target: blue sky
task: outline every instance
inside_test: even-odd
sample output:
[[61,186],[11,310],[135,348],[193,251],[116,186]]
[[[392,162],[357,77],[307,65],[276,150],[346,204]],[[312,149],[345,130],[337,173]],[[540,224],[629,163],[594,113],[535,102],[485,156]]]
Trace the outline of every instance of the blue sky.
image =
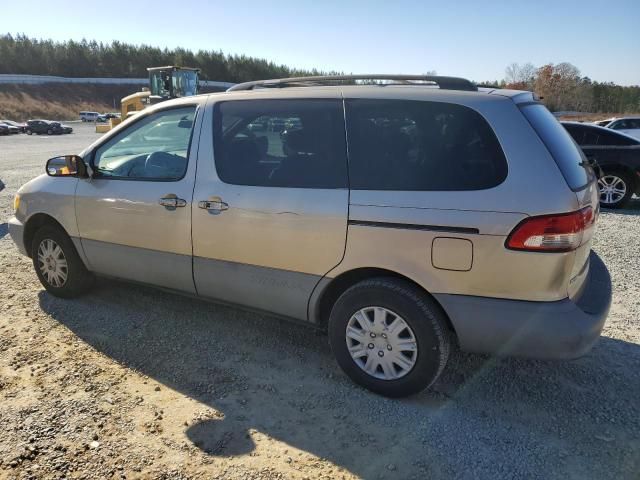
[[117,40],[161,46],[219,50],[265,58],[294,67],[344,71],[348,73],[424,73],[433,69],[443,75],[458,75],[479,81],[503,79],[505,66],[512,62],[531,62],[537,66],[547,63],[572,62],[586,76],[599,81],[612,81],[623,85],[640,84],[640,0],[595,1],[543,0],[534,2],[477,0],[421,1],[248,0],[199,2],[190,0],[122,1],[31,0],[26,2],[5,2],[0,15],[0,32],[22,33],[39,38]]

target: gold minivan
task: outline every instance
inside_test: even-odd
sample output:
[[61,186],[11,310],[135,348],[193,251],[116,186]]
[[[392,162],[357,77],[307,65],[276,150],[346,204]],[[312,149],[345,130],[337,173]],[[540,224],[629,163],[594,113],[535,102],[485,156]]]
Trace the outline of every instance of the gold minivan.
[[37,276],[51,294],[69,298],[86,292],[97,274],[143,283],[304,321],[326,330],[339,365],[355,382],[386,396],[406,396],[430,386],[444,369],[453,342],[464,351],[543,358],[572,358],[586,353],[600,335],[611,303],[611,284],[607,269],[590,248],[599,210],[595,173],[567,132],[531,92],[478,88],[467,80],[449,77],[383,75],[295,78],[238,84],[226,92],[166,101],[145,110],[105,135],[79,154],[49,159],[45,173],[19,189],[9,230],[20,251],[32,258]]

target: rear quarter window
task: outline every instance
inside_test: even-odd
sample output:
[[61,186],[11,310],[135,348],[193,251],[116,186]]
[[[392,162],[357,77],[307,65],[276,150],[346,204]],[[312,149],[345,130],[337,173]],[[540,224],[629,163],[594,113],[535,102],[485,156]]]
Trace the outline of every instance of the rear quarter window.
[[352,189],[368,190],[423,191],[449,191],[480,190],[494,187],[503,182],[507,175],[507,163],[501,147],[493,131],[485,119],[476,111],[464,106],[441,102],[398,100],[346,99],[347,133],[349,153],[349,181]]
[[521,107],[522,112],[543,142],[553,157],[570,188],[575,191],[579,190],[587,186],[591,179],[584,155],[567,131],[547,109],[541,104],[527,104]]

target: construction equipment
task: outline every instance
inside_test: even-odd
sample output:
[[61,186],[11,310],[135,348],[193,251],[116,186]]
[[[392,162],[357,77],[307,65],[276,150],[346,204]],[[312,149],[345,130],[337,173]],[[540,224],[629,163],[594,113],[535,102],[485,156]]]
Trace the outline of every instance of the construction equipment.
[[121,118],[110,118],[107,123],[96,125],[96,133],[102,133],[107,132],[126,119],[150,105],[174,98],[197,95],[199,87],[199,75],[200,69],[196,68],[172,66],[146,68],[149,74],[149,87],[121,99]]

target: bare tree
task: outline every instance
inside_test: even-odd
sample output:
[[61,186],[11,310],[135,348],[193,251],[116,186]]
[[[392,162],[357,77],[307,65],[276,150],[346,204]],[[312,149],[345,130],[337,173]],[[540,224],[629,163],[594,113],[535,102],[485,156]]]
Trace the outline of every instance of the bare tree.
[[505,79],[507,87],[519,89],[532,89],[537,72],[537,68],[532,63],[528,62],[522,65],[514,62],[507,66],[505,70]]

